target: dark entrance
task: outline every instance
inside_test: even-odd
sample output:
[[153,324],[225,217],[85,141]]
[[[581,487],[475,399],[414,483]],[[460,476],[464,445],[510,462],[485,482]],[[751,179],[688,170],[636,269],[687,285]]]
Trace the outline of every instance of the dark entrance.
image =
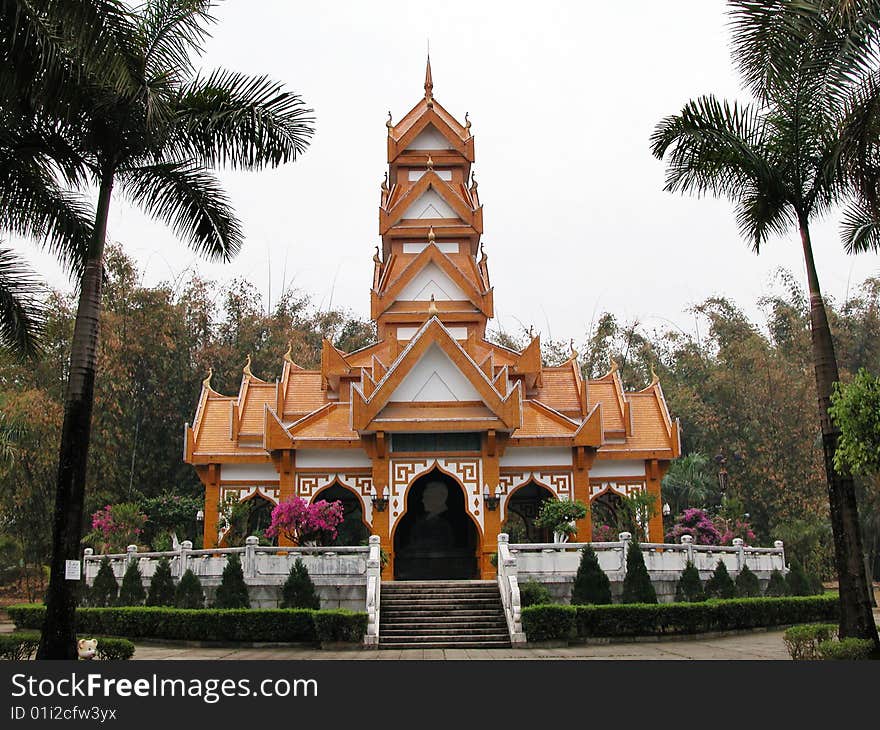
[[316,496],[316,501],[324,500],[328,502],[339,501],[343,504],[343,521],[337,528],[337,538],[324,544],[334,546],[356,546],[368,544],[369,532],[363,521],[363,512],[361,502],[357,495],[350,490],[337,483],[321,492]]
[[507,518],[501,530],[507,532],[511,543],[548,543],[553,542],[552,529],[539,527],[534,523],[544,502],[550,499],[555,499],[553,493],[533,481],[514,492],[507,504]]
[[476,554],[478,539],[476,527],[466,512],[463,489],[452,479],[436,469],[417,480],[407,494],[407,511],[396,530],[394,540],[394,572],[396,580],[427,580],[472,579],[478,575]]

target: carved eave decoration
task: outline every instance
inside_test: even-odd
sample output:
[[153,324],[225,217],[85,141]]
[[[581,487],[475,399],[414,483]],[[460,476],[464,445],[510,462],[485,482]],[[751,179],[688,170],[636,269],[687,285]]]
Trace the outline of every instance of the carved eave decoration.
[[[438,227],[435,220],[446,221],[454,225],[463,223],[474,229],[477,233],[482,234],[483,228],[482,206],[474,207],[469,201],[462,197],[454,187],[440,178],[434,170],[426,170],[425,174],[397,198],[398,185],[390,196],[390,208],[380,207],[380,236],[386,235],[390,229],[401,221],[406,220],[419,227],[431,225]],[[430,189],[433,189],[450,207],[458,215],[458,219],[404,219],[403,217],[409,206]]]

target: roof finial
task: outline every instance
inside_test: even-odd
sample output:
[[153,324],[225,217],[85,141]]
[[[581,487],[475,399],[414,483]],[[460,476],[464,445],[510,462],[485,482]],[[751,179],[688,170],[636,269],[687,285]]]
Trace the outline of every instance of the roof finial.
[[481,263],[485,263],[486,259],[487,261],[487,256],[484,249],[484,245],[483,241],[480,241],[480,243]]
[[435,234],[432,225],[429,229],[428,236],[428,242],[430,243],[434,243],[435,241]]
[[243,369],[243,374],[249,377],[253,377],[253,374],[251,370],[251,356],[249,353],[247,356],[245,365]]
[[610,358],[610,372],[616,372],[618,369],[618,365],[612,354]]
[[650,364],[650,368],[651,382],[649,386],[650,387],[659,383],[659,378],[656,373],[654,367],[653,360]]
[[433,171],[434,166],[434,162],[430,154],[429,155],[428,153],[426,162],[427,168],[429,171]]
[[203,388],[211,389],[211,381],[213,373],[213,368],[209,368],[208,374],[206,378],[202,382]]
[[385,172],[384,177],[384,179],[381,186],[382,191],[386,193],[389,192],[388,179],[388,174],[389,173]]
[[424,87],[425,93],[425,97],[428,101],[432,99],[433,83],[432,78],[430,58],[430,51],[428,46],[426,71]]
[[534,335],[533,326],[531,323],[529,326],[528,333],[530,338],[533,339],[534,339]]
[[381,263],[380,254],[380,250],[378,245],[376,245],[375,248],[375,253],[373,259],[374,262],[378,264]]
[[572,360],[576,359],[579,355],[578,351],[575,348],[574,344],[574,340],[573,337],[570,341],[570,346],[571,358]]
[[392,119],[392,114],[390,110],[388,112],[388,118],[386,121],[386,126],[388,133],[389,136],[391,136],[393,126]]
[[469,112],[466,112],[465,117],[465,129],[468,133],[470,136],[471,121],[470,123],[469,116]]
[[293,364],[292,355],[292,340],[290,340],[288,348],[283,357],[286,362]]
[[436,305],[434,294],[431,294],[430,300],[428,308],[428,312],[430,315],[434,315],[438,314],[438,309]]
[[478,184],[475,175],[474,171],[472,169],[471,174],[471,189],[472,191],[476,191],[478,187]]

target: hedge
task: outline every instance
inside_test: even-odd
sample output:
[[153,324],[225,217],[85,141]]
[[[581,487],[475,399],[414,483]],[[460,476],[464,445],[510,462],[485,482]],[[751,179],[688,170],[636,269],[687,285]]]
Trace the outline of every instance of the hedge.
[[821,642],[818,646],[818,653],[823,660],[842,660],[846,661],[859,660],[866,660],[874,658],[873,654],[874,646],[872,640],[849,637],[837,641],[832,639]]
[[[11,634],[0,635],[0,659],[13,660],[23,660],[28,659],[36,653],[40,640],[40,632],[16,632]],[[89,637],[83,636],[79,638],[97,638],[98,642],[96,654],[96,658],[100,660],[126,660],[131,658],[135,651],[134,645],[126,639],[114,637]]]
[[807,624],[805,625],[796,625],[789,628],[784,632],[783,641],[793,660],[816,660],[821,658],[818,648],[820,643],[835,638],[839,627],[835,624]]
[[[686,634],[838,620],[838,597],[834,593],[821,596],[770,598],[715,599],[699,603],[629,604],[574,606],[533,606],[522,609],[523,628],[529,640],[534,641],[571,637],[624,637]],[[574,629],[570,624],[573,619]]]
[[321,610],[313,612],[314,625],[318,639],[322,642],[357,642],[362,641],[367,629],[368,618],[365,612],[354,612],[343,609],[335,610]]
[[[330,635],[352,637],[328,641],[361,641],[366,630],[367,613],[331,611],[316,611],[305,609],[180,609],[168,607],[127,607],[95,608],[89,607],[76,609],[77,632],[140,638],[205,641],[266,642],[303,642],[316,643],[319,639],[315,624],[334,627],[326,629]],[[41,628],[46,606],[31,604],[7,607],[7,611],[18,628]],[[324,614],[333,614],[326,619],[318,618]]]

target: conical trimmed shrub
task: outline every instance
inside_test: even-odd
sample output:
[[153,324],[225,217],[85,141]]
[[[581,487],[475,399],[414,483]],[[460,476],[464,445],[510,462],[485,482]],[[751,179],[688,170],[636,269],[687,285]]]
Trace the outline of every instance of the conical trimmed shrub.
[[580,564],[574,580],[571,599],[572,605],[604,604],[612,604],[612,599],[610,582],[607,576],[600,566],[597,555],[591,546],[587,545],[581,552]]
[[177,586],[175,593],[175,604],[177,608],[199,609],[204,607],[205,597],[201,583],[198,577],[193,573],[191,569],[188,569],[181,578]]
[[792,561],[790,569],[785,578],[788,595],[795,596],[807,596],[813,594],[813,588],[807,575],[802,565],[796,561]]
[[171,572],[170,561],[166,556],[159,560],[154,573],[151,579],[148,593],[146,601],[146,605],[151,606],[173,606],[175,603],[175,587]]
[[728,599],[736,597],[736,587],[734,582],[730,575],[724,562],[719,560],[714,572],[707,581],[705,587],[706,598],[711,598]]
[[656,592],[651,582],[639,544],[634,540],[629,547],[627,555],[627,568],[624,580],[621,599],[622,603],[642,603],[657,604]]
[[785,578],[783,575],[778,569],[774,569],[770,575],[768,583],[763,594],[767,597],[783,597],[789,594]]
[[320,610],[320,600],[304,562],[299,558],[297,558],[291,567],[289,575],[282,588],[282,597],[281,608],[298,608]]
[[101,562],[98,572],[93,582],[89,597],[90,606],[103,607],[116,605],[119,591],[119,586],[112,569],[109,559],[105,556]]
[[131,562],[125,572],[119,594],[118,605],[123,606],[138,606],[143,605],[146,598],[146,593],[143,586],[143,578],[136,560]]
[[761,593],[759,580],[746,564],[742,569],[737,576],[735,580],[736,593],[737,597],[759,597]]
[[705,600],[705,596],[702,583],[699,575],[699,571],[691,561],[687,561],[686,565],[676,586],[675,602],[699,602]]
[[242,566],[238,554],[232,553],[228,558],[222,574],[221,582],[217,589],[213,607],[218,609],[249,608],[250,604],[247,587],[244,578]]

